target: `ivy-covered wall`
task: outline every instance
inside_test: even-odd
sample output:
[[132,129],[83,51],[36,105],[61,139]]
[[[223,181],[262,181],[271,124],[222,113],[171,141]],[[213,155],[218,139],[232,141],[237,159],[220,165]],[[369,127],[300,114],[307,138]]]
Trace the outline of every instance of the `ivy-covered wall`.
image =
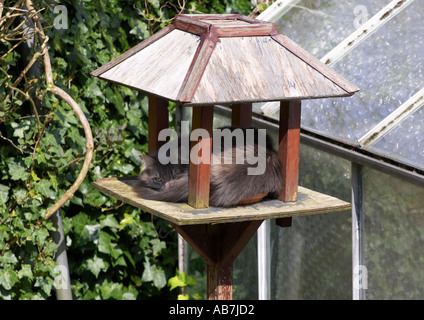
[[[94,137],[94,153],[88,174],[73,198],[61,208],[66,239],[72,293],[75,299],[131,299],[176,298],[179,291],[169,289],[194,281],[176,273],[177,261],[176,234],[166,222],[104,195],[91,187],[91,182],[104,177],[137,175],[139,171],[139,154],[147,152],[147,98],[138,92],[94,78],[90,73],[168,24],[177,13],[224,13],[233,12],[248,14],[253,8],[249,0],[226,0],[182,1],[142,0],[124,1],[76,0],[56,1],[32,1],[48,39],[48,45],[55,85],[69,93],[81,107],[89,121]],[[22,1],[0,1],[5,4],[0,10],[0,255],[0,299],[55,299],[55,279],[59,274],[54,258],[57,246],[52,240],[51,233],[55,228],[45,215],[49,207],[67,191],[80,172],[85,153],[84,131],[69,105],[52,94],[46,84],[43,62],[41,58],[42,43],[36,39],[31,42],[31,24],[25,24],[32,19]],[[33,58],[35,62],[29,71],[25,68]]]

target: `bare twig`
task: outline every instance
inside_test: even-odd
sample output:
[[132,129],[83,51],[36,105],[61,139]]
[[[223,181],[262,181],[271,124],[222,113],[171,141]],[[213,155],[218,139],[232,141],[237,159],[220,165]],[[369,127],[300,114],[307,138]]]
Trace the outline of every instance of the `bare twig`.
[[48,38],[44,33],[39,19],[34,8],[31,0],[26,0],[26,6],[33,16],[34,25],[40,42],[43,44],[41,53],[43,57],[47,88],[54,94],[69,104],[77,116],[83,127],[86,141],[86,153],[84,163],[80,172],[77,178],[70,188],[65,193],[53,206],[48,209],[45,218],[47,219],[63,205],[68,200],[73,197],[74,194],[77,190],[87,174],[92,159],[94,144],[91,129],[87,119],[80,107],[70,95],[60,88],[54,85],[53,79],[52,68],[47,45]]

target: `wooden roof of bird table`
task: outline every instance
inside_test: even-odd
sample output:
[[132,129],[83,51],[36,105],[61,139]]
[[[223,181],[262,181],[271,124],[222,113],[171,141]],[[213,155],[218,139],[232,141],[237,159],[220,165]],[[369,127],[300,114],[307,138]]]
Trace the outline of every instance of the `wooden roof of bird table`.
[[235,14],[231,15],[177,15],[173,23],[100,68],[91,73],[95,76],[173,101],[188,105],[230,104],[243,102],[272,101],[350,96],[359,89],[296,44],[284,35],[278,32],[275,24]]

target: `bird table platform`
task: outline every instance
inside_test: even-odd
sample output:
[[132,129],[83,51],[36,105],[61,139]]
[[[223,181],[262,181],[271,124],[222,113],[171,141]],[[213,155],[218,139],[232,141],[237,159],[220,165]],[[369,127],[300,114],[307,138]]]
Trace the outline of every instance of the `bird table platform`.
[[[179,107],[192,107],[192,130],[205,129],[212,138],[214,104],[229,105],[232,109],[232,125],[238,127],[251,127],[252,102],[280,101],[280,116],[278,153],[282,169],[283,184],[278,200],[261,202],[232,208],[209,208],[210,176],[210,163],[190,163],[188,204],[178,204],[144,200],[137,197],[131,190],[132,179],[104,179],[94,183],[95,187],[106,193],[169,221],[175,228],[200,254],[208,264],[208,299],[228,299],[232,297],[232,262],[263,221],[275,217],[279,226],[290,226],[292,216],[329,212],[348,208],[349,204],[339,200],[298,186],[301,104],[302,99],[351,96],[359,89],[279,32],[275,24],[235,14],[225,15],[177,15],[173,23],[93,72],[93,76],[139,90],[147,94],[149,98],[148,144],[150,152],[158,149],[165,141],[159,141],[158,136],[161,130],[169,127],[168,103],[173,100]],[[201,150],[212,147],[211,139],[199,138],[196,142]]]
[[303,187],[299,187],[298,198],[296,202],[285,203],[278,200],[267,200],[251,204],[225,208],[218,208],[212,207],[196,209],[185,203],[174,203],[142,199],[135,192],[132,187],[137,180],[136,176],[126,178],[107,178],[99,180],[93,183],[93,187],[104,193],[170,222],[176,231],[181,234],[208,264],[208,284],[207,288],[208,298],[223,300],[232,298],[232,266],[235,259],[251,238],[264,220],[274,218],[288,218],[294,216],[300,216],[347,210],[351,208],[351,204],[338,199]]

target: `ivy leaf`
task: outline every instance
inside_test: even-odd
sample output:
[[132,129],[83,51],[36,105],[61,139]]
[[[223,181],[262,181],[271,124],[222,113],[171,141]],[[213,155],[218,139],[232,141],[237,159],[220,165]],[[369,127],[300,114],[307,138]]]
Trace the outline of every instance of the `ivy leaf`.
[[21,266],[21,270],[19,270],[18,275],[19,279],[22,279],[23,277],[27,277],[32,280],[33,279],[33,275],[31,267],[31,265],[27,264],[25,264]]
[[125,213],[124,214],[124,218],[120,221],[119,226],[120,229],[125,228],[125,226],[129,225],[135,222],[135,220],[133,216],[129,214]]
[[19,262],[18,261],[14,254],[10,251],[6,251],[1,257],[0,255],[0,265],[13,264],[17,262]]
[[106,271],[108,268],[108,263],[103,260],[103,259],[96,256],[94,256],[93,259],[88,259],[87,262],[87,267],[95,276],[97,278],[101,270]]
[[39,276],[39,277],[36,278],[36,282],[34,285],[34,287],[40,287],[44,293],[48,294],[49,296],[52,288],[52,283],[47,278]]
[[121,283],[108,282],[106,279],[102,284],[99,289],[100,289],[101,295],[103,299],[117,299],[115,300],[121,299],[123,286]]
[[8,198],[9,191],[10,187],[0,184],[0,204],[5,204],[7,202]]
[[15,122],[11,124],[12,128],[14,128],[15,129],[13,135],[14,136],[20,138],[24,138],[24,132],[30,128],[30,121],[26,120],[23,120],[18,123],[15,123]]
[[160,240],[156,238],[154,239],[153,239],[149,242],[152,244],[153,254],[155,256],[157,256],[162,250],[166,248],[166,244],[165,242]]
[[163,288],[166,284],[166,279],[165,274],[163,269],[158,266],[154,265],[151,265],[149,261],[145,261],[143,265],[144,265],[144,269],[142,277],[142,281],[153,281],[154,285],[159,289]]
[[43,179],[42,180],[34,184],[34,189],[39,193],[45,197],[51,199],[55,199],[55,197],[56,193],[51,189],[51,183],[49,180]]
[[119,225],[115,217],[111,216],[112,215],[107,215],[102,221],[101,219],[100,226],[101,228],[106,227],[114,228],[118,228]]
[[106,232],[102,231],[101,230],[99,234],[99,238],[98,247],[100,252],[110,255],[115,259],[117,259],[121,254],[122,256],[122,251],[116,244],[111,241],[111,236]]
[[13,266],[9,266],[3,269],[0,269],[0,285],[6,290],[11,290],[14,285],[19,281],[19,278],[17,274],[13,269]]
[[170,290],[172,290],[178,287],[192,286],[197,284],[193,277],[190,276],[185,273],[186,272],[181,273],[177,270],[175,276],[170,278],[168,281],[168,286],[170,286]]
[[84,146],[85,144],[84,136],[80,133],[79,129],[75,127],[71,127],[68,131],[68,137],[79,146]]
[[22,166],[16,163],[8,163],[10,178],[15,181],[21,180],[25,181],[29,176],[29,172]]

